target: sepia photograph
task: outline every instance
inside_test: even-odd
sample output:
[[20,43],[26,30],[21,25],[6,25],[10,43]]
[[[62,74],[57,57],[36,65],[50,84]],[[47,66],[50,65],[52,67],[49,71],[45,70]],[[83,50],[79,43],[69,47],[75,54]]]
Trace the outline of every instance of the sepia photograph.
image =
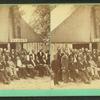
[[0,90],[34,90],[47,89],[51,90],[58,89],[100,89],[100,32],[100,5],[94,4],[11,4],[4,4],[0,6]]
[[50,62],[49,41],[50,23],[50,9],[49,5],[45,5],[19,4],[21,5],[15,4],[11,5],[3,4],[5,5],[0,5],[0,89],[7,89],[5,90],[14,89],[45,89],[50,88],[50,79],[51,81],[50,73],[49,68],[50,70]]
[[52,83],[52,89],[100,89],[100,5],[78,4],[62,4],[58,5],[55,5],[53,10],[51,12],[50,29],[51,27],[50,34],[51,32],[50,42],[51,40],[50,49],[50,55],[51,53],[50,61],[53,74]]

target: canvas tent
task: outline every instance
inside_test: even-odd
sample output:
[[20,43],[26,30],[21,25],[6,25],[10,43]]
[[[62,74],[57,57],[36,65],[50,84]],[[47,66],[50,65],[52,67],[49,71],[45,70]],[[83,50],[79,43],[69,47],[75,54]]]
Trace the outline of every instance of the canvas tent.
[[[17,41],[16,43],[12,42],[12,40],[17,39],[27,39],[27,43],[25,44],[25,48],[34,47],[35,44],[35,48],[39,48],[39,47],[41,44],[42,40],[40,36],[36,34],[33,30],[23,19],[20,15],[18,11],[18,9],[17,11],[14,7],[13,9],[13,6],[7,5],[9,6],[1,6],[0,9],[0,47],[7,47],[8,43],[10,43],[10,46],[8,47],[12,46],[10,47],[14,47],[15,44],[17,44]],[[21,28],[20,29],[20,30],[17,29]],[[24,45],[24,42],[23,43]],[[28,44],[29,43],[31,44]]]
[[[99,49],[100,47],[100,6],[86,5],[75,5],[77,6],[75,10],[71,13],[69,17],[68,17],[51,32],[51,51],[52,55],[56,52],[59,47],[61,48],[66,47],[71,48],[75,48],[79,49],[80,48],[88,48],[92,49],[94,48]],[[59,16],[58,16],[56,17],[61,17]],[[93,41],[96,40],[98,41]]]
[[82,5],[84,6],[80,6],[67,18],[57,27],[51,32],[51,42],[56,43],[66,43],[64,42],[71,43],[76,42],[76,43],[80,42],[78,43],[82,42],[80,43],[85,42],[91,42],[94,37],[94,29],[93,22],[91,6],[86,6]]

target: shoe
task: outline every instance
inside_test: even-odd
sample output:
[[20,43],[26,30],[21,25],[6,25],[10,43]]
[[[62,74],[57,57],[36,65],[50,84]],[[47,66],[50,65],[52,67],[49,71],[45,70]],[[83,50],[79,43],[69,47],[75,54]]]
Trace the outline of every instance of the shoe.
[[54,83],[54,85],[59,85],[59,83]]
[[16,77],[15,78],[16,80],[20,80],[20,78]]
[[85,84],[90,84],[90,82],[85,82]]
[[4,82],[4,84],[10,84],[10,82]]
[[24,77],[22,78],[27,79],[27,77]]

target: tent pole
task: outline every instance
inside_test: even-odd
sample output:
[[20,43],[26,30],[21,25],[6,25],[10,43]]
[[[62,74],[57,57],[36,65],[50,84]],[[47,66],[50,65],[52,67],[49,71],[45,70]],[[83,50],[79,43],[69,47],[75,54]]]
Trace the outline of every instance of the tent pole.
[[92,42],[90,42],[89,45],[89,49],[92,50]]
[[10,48],[10,43],[7,44],[7,48],[10,52],[11,46]]

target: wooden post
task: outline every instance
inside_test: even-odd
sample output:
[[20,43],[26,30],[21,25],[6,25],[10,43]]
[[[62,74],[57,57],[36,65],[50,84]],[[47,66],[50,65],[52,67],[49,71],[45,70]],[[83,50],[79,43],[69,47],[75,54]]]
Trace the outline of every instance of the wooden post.
[[89,43],[89,49],[92,50],[92,43]]
[[10,43],[7,44],[7,48],[10,52],[11,47],[10,49]]

